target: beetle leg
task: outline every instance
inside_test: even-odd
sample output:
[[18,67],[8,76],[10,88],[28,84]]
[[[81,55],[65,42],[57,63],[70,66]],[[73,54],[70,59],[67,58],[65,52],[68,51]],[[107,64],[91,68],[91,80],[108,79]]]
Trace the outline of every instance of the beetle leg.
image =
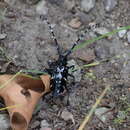
[[66,57],[72,53],[72,51],[76,45],[77,45],[80,40],[80,38],[78,38],[78,39],[73,45],[67,52],[65,56],[66,56]]
[[65,87],[67,94],[67,105],[68,107],[70,103],[69,100],[69,90],[65,84],[64,88]]
[[52,70],[54,69],[49,68],[51,69],[45,69],[44,71],[49,74],[51,75],[52,74]]
[[68,65],[68,69],[74,69],[75,66],[73,65],[69,66]]
[[53,63],[51,62],[53,61],[49,60],[47,62],[49,66]]
[[68,77],[69,76],[73,78],[73,82],[75,82],[75,77],[71,74],[68,73]]

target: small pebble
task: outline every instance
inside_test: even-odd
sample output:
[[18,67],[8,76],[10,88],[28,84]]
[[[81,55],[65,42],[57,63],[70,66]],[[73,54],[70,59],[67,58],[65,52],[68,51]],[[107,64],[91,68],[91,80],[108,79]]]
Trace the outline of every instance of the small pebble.
[[45,128],[40,128],[40,130],[52,130],[52,129],[48,127],[43,127]]
[[78,58],[82,60],[83,61],[89,62],[95,59],[95,57],[96,57],[93,49],[86,49],[88,50],[84,49],[79,49],[81,50],[77,50],[76,53],[75,51],[73,55]]
[[117,4],[117,0],[104,0],[104,4],[106,12],[109,12],[113,10]]
[[36,4],[41,0],[26,0],[26,3],[32,5]]
[[70,71],[69,73],[73,75],[75,78],[75,82],[80,82],[81,78],[81,67],[77,64],[75,60],[71,59],[73,60],[68,61],[68,66],[70,66],[74,65],[75,72],[74,70],[74,72]]
[[107,58],[110,54],[110,49],[106,46],[98,46],[96,47],[95,48],[95,54],[97,58],[103,59]]
[[68,10],[72,10],[75,5],[75,0],[64,0],[64,3],[66,7]]
[[122,30],[118,32],[118,36],[121,38],[123,38],[125,35],[127,31],[126,30]]
[[127,46],[129,45],[128,42],[124,42],[124,45]]
[[16,0],[4,0],[4,2],[5,2],[10,5],[11,5],[11,6],[15,4]]
[[33,129],[40,125],[40,122],[38,121],[34,121],[36,122],[32,123],[31,128]]
[[117,118],[123,119],[122,120],[126,118],[126,116],[125,111],[119,111],[117,115]]
[[79,18],[75,18],[73,19],[69,22],[69,26],[75,29],[79,28],[81,26],[81,22],[80,22]]
[[95,0],[81,0],[81,9],[87,13],[93,8],[94,8],[95,4]]
[[116,130],[116,129],[110,126],[109,125],[108,130]]
[[100,108],[98,108],[95,110],[95,114],[103,123],[104,121],[104,123],[112,117],[112,112],[108,110],[110,109],[103,107]]
[[100,28],[96,28],[92,30],[98,34],[103,35],[109,32],[110,32],[107,28],[103,27],[98,27]]
[[41,15],[46,15],[48,12],[48,8],[46,6],[46,2],[43,0],[37,4],[36,8],[36,12]]
[[127,32],[127,38],[129,44],[130,42],[130,31]]
[[41,123],[41,128],[48,127],[50,126],[46,120],[42,120]]
[[0,130],[6,130],[10,128],[10,126],[9,115],[5,114],[0,114]]
[[74,118],[72,114],[73,113],[71,113],[68,111],[67,110],[63,110],[63,112],[61,114],[61,118],[62,118],[66,121],[70,120],[74,123],[72,124],[75,124]]
[[97,28],[97,25],[95,21],[91,22],[88,24],[88,25],[91,30],[95,30],[93,29]]
[[0,34],[0,40],[2,40],[6,38],[7,36],[7,34],[3,33],[4,34]]

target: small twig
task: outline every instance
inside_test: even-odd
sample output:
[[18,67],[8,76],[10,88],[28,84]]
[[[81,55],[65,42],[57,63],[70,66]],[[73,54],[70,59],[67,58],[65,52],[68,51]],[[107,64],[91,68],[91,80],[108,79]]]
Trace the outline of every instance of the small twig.
[[0,112],[1,111],[14,108],[22,106],[22,104],[17,104],[15,105],[8,106],[6,107],[0,108]]
[[8,84],[18,76],[21,72],[20,70],[19,72],[18,72],[11,78],[7,81],[1,85],[0,84],[0,89],[4,88],[4,86],[5,88],[7,84]]
[[102,99],[106,93],[110,88],[110,85],[107,85],[106,87],[99,97],[96,102],[93,106],[89,113],[85,118],[81,125],[80,126],[78,130],[83,130],[85,126],[88,122],[90,119],[96,108],[100,103]]
[[88,64],[84,64],[86,65],[81,66],[81,68],[84,68],[96,66],[104,63],[105,62],[110,61],[114,59],[118,59],[121,58],[121,55],[116,55],[114,56],[106,59],[100,60],[102,61],[98,61]]

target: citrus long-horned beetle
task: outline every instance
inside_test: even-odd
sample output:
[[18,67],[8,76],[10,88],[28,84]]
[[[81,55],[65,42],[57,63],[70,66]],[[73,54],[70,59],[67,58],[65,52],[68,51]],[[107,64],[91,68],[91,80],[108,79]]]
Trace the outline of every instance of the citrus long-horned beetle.
[[74,65],[70,66],[67,66],[67,63],[68,57],[72,52],[72,51],[74,48],[78,43],[80,39],[80,38],[75,42],[71,48],[63,53],[62,53],[59,45],[52,28],[50,23],[49,23],[48,19],[41,15],[40,18],[42,21],[46,21],[47,25],[48,24],[50,32],[52,36],[52,38],[54,41],[54,42],[56,45],[57,50],[58,54],[58,59],[56,61],[52,62],[48,62],[48,66],[50,66],[44,71],[51,75],[51,83],[52,87],[53,97],[57,97],[63,94],[65,89],[67,91],[68,91],[67,84],[67,80],[68,76],[72,77],[74,80],[74,76],[70,74],[69,73],[69,69],[75,68],[74,67]]

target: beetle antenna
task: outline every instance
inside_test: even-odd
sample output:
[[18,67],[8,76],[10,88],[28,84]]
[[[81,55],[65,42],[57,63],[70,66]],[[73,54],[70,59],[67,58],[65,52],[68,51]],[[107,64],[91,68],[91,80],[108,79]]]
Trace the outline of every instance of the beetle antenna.
[[69,50],[68,49],[65,55],[65,57],[66,57],[72,53],[72,51],[81,39],[80,36],[77,40]]
[[60,47],[57,40],[52,27],[50,23],[47,18],[46,18],[42,15],[41,14],[40,18],[45,21],[46,21],[46,22],[48,25],[50,32],[52,36],[52,38],[54,41],[56,45],[57,49],[59,55],[61,55]]
[[65,57],[66,57],[71,54],[73,50],[75,47],[76,46],[78,46],[76,45],[80,42],[79,41],[83,40],[84,34],[80,34],[82,35],[78,36],[78,39],[76,41],[70,49],[66,51]]

